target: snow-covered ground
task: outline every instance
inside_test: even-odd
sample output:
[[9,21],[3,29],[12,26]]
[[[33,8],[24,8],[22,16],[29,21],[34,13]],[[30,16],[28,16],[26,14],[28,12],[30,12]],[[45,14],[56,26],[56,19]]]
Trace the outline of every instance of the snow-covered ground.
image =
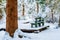
[[[0,40],[5,40],[5,36],[7,39],[8,40],[8,39],[11,40],[60,40],[60,28],[56,29],[57,25],[57,23],[52,24],[54,23],[45,23],[45,25],[49,25],[50,26],[49,29],[46,30],[38,33],[24,33],[20,31],[17,31],[14,36],[14,38],[9,37],[8,35],[9,34],[3,31],[0,31]],[[23,23],[27,21],[25,20],[26,21],[22,20],[19,20],[18,23],[18,27],[19,29],[22,28],[28,29],[31,28],[30,23],[25,24]],[[0,28],[6,28],[6,23],[5,22],[1,24],[0,23]],[[26,37],[20,38],[17,36],[18,34],[28,36]],[[7,35],[7,36],[4,35],[8,34]]]

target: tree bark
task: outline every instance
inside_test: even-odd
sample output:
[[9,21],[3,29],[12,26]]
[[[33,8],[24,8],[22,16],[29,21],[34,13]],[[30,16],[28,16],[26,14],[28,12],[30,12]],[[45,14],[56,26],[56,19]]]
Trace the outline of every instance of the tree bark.
[[0,8],[0,18],[1,20],[3,16],[2,12],[2,8]]
[[7,0],[6,11],[6,16],[7,14],[6,21],[6,31],[10,34],[8,35],[13,36],[15,31],[18,27],[18,22],[17,17],[18,19],[17,12],[17,0]]
[[58,26],[60,27],[60,15],[59,18],[59,22]]
[[51,11],[52,15],[51,13],[52,17],[52,23],[54,23],[53,20],[54,22],[53,11],[54,8],[52,8]]
[[38,2],[36,2],[37,8],[37,14],[39,11],[39,7]]
[[24,14],[25,10],[24,4],[21,6],[23,7],[22,10],[22,16],[26,15]]

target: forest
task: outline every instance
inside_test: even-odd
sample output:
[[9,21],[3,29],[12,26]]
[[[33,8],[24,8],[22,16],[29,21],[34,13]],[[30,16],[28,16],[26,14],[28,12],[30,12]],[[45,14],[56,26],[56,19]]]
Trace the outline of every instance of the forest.
[[60,35],[60,0],[0,0],[0,40],[60,40],[60,38],[58,37],[60,37],[59,33]]

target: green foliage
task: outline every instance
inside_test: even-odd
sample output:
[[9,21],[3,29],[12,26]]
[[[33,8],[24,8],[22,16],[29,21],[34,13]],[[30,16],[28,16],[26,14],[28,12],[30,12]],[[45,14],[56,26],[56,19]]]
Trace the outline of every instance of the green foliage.
[[41,0],[37,0],[35,1],[39,1]]
[[2,3],[2,0],[0,0],[0,3]]
[[45,0],[41,0],[40,3],[40,4],[44,4],[45,2]]
[[45,2],[45,0],[37,0],[35,1],[40,1],[39,4],[44,4]]
[[44,4],[45,2],[45,0],[35,0],[39,2],[39,4]]
[[42,12],[46,11],[45,10],[45,1],[47,0],[35,0],[41,5],[42,9]]

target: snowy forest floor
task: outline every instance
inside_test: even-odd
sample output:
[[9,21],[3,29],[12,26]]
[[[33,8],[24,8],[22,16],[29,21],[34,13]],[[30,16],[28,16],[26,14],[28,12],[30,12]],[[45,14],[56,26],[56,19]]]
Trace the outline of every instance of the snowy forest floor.
[[[49,29],[46,30],[38,33],[23,33],[28,37],[26,38],[22,37],[24,38],[19,38],[15,37],[15,38],[9,40],[60,40],[60,28],[57,28],[56,30],[57,23],[51,24],[53,23],[45,23],[45,25],[49,25],[50,26]],[[22,24],[26,21],[22,20],[19,20],[18,23],[18,28],[20,29],[24,28],[22,29],[27,29],[31,28],[30,25],[30,23],[26,24]],[[5,32],[4,31],[0,31],[0,40],[4,40],[3,37],[4,39]],[[6,28],[6,23],[5,22],[1,24],[0,23],[0,28]],[[7,35],[7,37],[8,37],[8,36]],[[29,37],[31,38],[28,38]]]

